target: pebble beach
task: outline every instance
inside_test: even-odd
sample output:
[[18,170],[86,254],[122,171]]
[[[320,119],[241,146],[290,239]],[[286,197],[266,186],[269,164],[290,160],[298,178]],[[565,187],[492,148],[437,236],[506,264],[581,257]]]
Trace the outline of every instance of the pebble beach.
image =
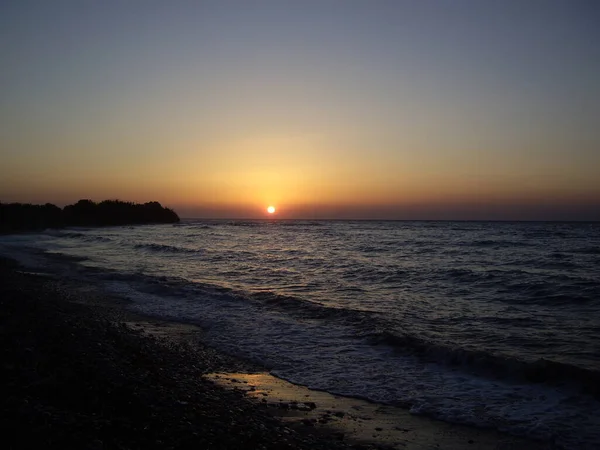
[[241,392],[218,388],[201,375],[217,371],[248,370],[248,365],[198,345],[194,347],[134,331],[123,323],[129,319],[118,306],[107,301],[102,305],[72,288],[68,290],[63,282],[36,275],[17,272],[11,261],[3,260],[1,265],[0,336],[4,382],[0,385],[2,403],[0,419],[4,425],[6,449],[56,448],[105,449],[244,448],[269,449],[348,448],[335,437],[299,432],[284,426],[264,409],[246,400]]
[[6,382],[1,387],[1,418],[7,429],[6,441],[9,449],[51,448],[118,449],[254,448],[259,449],[422,449],[426,448],[539,449],[557,447],[484,429],[446,423],[408,414],[407,410],[305,388],[274,377],[259,365],[218,351],[202,343],[203,330],[191,324],[175,323],[137,314],[128,309],[126,299],[112,296],[83,283],[27,271],[11,259],[0,259],[0,345]]

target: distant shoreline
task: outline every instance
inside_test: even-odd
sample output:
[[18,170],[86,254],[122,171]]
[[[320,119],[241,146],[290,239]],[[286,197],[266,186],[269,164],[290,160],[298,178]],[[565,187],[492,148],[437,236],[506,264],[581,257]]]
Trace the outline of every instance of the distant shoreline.
[[54,229],[75,226],[108,226],[131,225],[165,223],[176,223],[180,221],[179,216],[171,209],[164,207],[158,202],[149,202],[141,204],[116,200],[107,200],[97,203],[90,200],[83,199],[72,205],[68,205],[61,209],[55,205],[49,203],[41,205],[14,203],[0,203],[0,234],[7,234],[26,231],[38,231],[50,228]]

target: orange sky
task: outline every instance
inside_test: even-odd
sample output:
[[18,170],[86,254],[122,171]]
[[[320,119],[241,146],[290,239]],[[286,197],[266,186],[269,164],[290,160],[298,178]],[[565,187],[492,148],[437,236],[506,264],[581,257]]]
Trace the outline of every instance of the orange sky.
[[516,2],[431,7],[430,2],[361,3],[308,1],[291,10],[275,2],[237,3],[235,9],[216,4],[193,5],[188,2],[147,6],[109,2],[64,10],[39,2],[36,7],[10,6],[0,19],[8,44],[0,48],[5,67],[0,83],[4,100],[0,106],[0,201],[71,203],[81,198],[141,201],[157,200],[189,217],[265,217],[265,207],[274,204],[279,218],[412,218],[577,219],[598,218],[600,201],[600,137],[598,132],[600,60],[597,29],[585,11],[552,1],[544,11]]

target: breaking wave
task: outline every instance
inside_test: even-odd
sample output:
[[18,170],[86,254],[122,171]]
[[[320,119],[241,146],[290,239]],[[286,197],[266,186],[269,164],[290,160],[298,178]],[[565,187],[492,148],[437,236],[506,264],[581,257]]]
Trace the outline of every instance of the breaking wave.
[[189,248],[173,246],[164,244],[148,243],[144,243],[142,244],[135,244],[134,248],[141,250],[146,251],[161,253],[197,253],[197,250],[191,249]]
[[600,398],[600,371],[576,366],[556,361],[547,360],[542,358],[532,361],[526,361],[508,356],[492,354],[484,351],[453,347],[430,342],[414,336],[400,335],[385,331],[365,336],[372,345],[388,345],[405,352],[443,364],[463,368],[471,372],[476,371],[480,374],[491,378],[510,379],[535,383],[561,383],[578,384],[585,392]]

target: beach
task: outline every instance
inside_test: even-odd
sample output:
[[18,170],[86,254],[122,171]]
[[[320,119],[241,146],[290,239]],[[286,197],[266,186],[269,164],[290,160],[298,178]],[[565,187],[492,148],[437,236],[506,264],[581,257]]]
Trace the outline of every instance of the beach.
[[124,325],[124,318],[131,320],[134,316],[125,313],[114,300],[102,301],[63,282],[36,275],[15,272],[10,262],[3,260],[1,271],[1,318],[2,361],[5,381],[2,385],[2,423],[5,430],[4,441],[9,449],[42,448],[120,449],[151,448],[260,448],[281,449],[330,448],[343,445],[323,436],[315,437],[308,433],[298,433],[272,419],[265,411],[244,399],[242,394],[236,391],[216,388],[214,384],[202,378],[202,374],[221,370],[248,370],[249,366],[199,345],[193,346],[144,335]]
[[394,411],[382,405],[310,390],[272,377],[257,365],[216,351],[202,344],[202,330],[196,326],[171,323],[135,314],[126,309],[127,300],[103,294],[96,287],[65,279],[58,279],[24,271],[9,260],[1,260],[1,329],[3,369],[7,380],[2,386],[2,420],[8,432],[4,439],[10,449],[75,447],[88,449],[180,448],[259,448],[296,449],[313,448],[551,448],[537,443],[487,430],[445,423]]

